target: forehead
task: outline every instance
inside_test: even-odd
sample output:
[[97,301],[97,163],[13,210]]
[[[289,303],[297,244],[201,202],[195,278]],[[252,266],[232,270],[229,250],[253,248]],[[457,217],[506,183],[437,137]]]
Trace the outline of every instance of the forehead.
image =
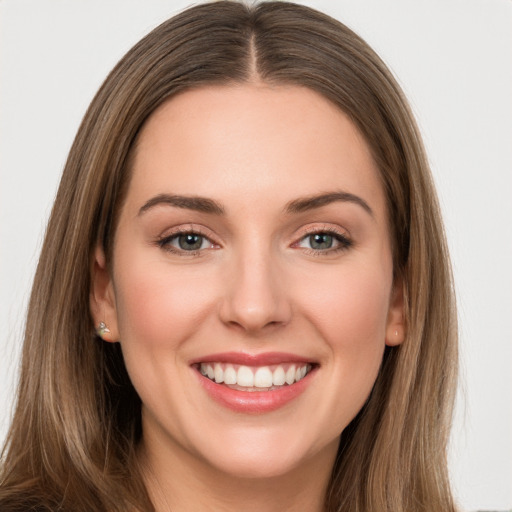
[[378,171],[366,142],[355,126],[339,108],[314,91],[298,86],[270,86],[262,84],[246,84],[233,86],[211,86],[185,92],[169,100],[155,111],[142,129],[134,155],[132,180],[127,200],[138,199],[159,193],[191,194],[212,197],[221,201],[245,198],[246,202],[254,199],[256,205],[263,197],[268,203],[271,198],[277,205],[294,199],[295,195],[303,196],[338,189],[364,196],[379,210],[384,208],[384,199]]

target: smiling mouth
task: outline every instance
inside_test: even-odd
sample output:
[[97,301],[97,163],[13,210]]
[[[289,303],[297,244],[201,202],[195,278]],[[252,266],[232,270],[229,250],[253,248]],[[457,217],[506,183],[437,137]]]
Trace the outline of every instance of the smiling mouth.
[[195,365],[196,369],[204,376],[217,384],[225,386],[235,390],[248,392],[263,391],[271,391],[280,389],[286,386],[290,386],[303,379],[312,370],[313,365],[309,363],[291,363],[263,366],[253,366],[241,365],[219,362],[208,362]]

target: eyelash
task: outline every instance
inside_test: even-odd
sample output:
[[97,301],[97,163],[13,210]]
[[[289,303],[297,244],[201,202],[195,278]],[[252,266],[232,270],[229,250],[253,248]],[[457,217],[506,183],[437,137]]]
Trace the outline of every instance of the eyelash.
[[[218,247],[211,239],[198,228],[179,228],[172,233],[157,240],[157,245],[163,250],[185,257],[199,256],[206,249]],[[353,246],[352,240],[344,234],[332,228],[315,228],[309,230],[296,242],[291,245],[295,248],[301,248],[299,244],[311,237],[315,235],[324,235],[331,236],[338,245],[337,247],[328,248],[324,250],[302,247],[302,249],[306,254],[319,257],[323,256],[336,254],[347,250]],[[184,249],[180,249],[172,246],[171,242],[185,235],[197,236],[202,238],[202,242],[208,241],[210,246],[206,248],[201,248],[189,251]]]
[[299,247],[299,244],[311,237],[315,235],[324,235],[331,236],[338,245],[337,247],[334,247],[323,250],[304,247],[302,248],[306,254],[317,257],[319,257],[338,254],[347,250],[353,246],[352,240],[344,233],[342,233],[332,228],[312,228],[307,231],[305,235],[300,238],[300,240],[294,243],[292,247]]
[[201,237],[204,241],[208,241],[210,245],[208,248],[213,248],[217,245],[204,233],[200,229],[188,227],[186,228],[178,228],[172,233],[157,240],[157,245],[164,250],[178,255],[183,257],[198,256],[201,254],[204,249],[189,250],[181,249],[171,246],[171,242],[181,236],[191,235]]

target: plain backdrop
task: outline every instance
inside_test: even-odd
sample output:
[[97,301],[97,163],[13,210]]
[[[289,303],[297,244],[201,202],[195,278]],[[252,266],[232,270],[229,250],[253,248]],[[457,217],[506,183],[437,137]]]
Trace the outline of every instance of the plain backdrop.
[[[313,0],[300,2],[324,11],[344,22],[367,40],[387,62],[408,95],[424,137],[441,200],[452,257],[458,297],[461,344],[461,382],[450,453],[450,466],[456,494],[465,510],[512,508],[512,99],[512,0]],[[0,442],[4,439],[10,416],[18,367],[25,308],[45,226],[66,156],[84,111],[109,70],[128,49],[152,28],[190,3],[179,0],[0,0],[0,412]]]

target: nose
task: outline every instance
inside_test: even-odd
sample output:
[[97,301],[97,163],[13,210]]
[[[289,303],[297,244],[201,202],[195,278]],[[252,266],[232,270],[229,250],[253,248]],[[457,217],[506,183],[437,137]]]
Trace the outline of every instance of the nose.
[[284,326],[290,321],[292,310],[282,273],[276,261],[264,251],[253,251],[252,254],[240,254],[230,266],[225,277],[225,288],[220,310],[220,317],[223,323],[231,327],[235,327],[252,334],[265,333],[280,326]]

